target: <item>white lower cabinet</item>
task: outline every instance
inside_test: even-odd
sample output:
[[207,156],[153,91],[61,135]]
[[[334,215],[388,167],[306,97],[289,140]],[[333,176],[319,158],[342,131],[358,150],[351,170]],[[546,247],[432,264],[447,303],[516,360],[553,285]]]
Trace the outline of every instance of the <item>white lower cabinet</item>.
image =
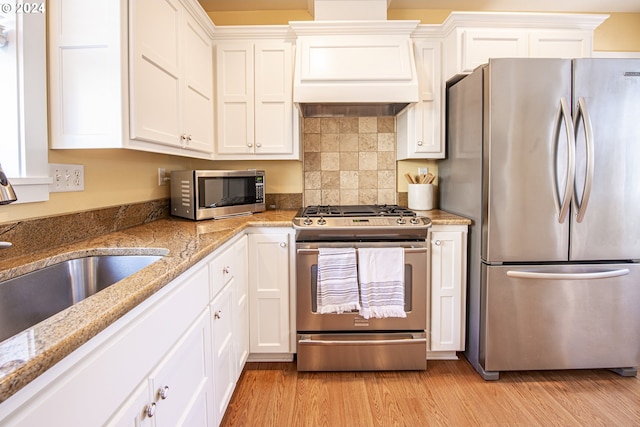
[[198,319],[163,360],[123,406],[107,425],[111,427],[140,426],[173,427],[173,426],[204,427],[214,425],[213,391],[211,379],[211,348],[210,341],[211,334],[208,310],[205,310]]
[[218,426],[221,421],[250,351],[271,360],[292,359],[293,343],[290,298],[293,271],[292,228],[252,228],[248,237],[242,232],[157,292],[0,405],[0,426],[23,427],[51,425],[73,427],[106,425],[111,427]]
[[249,293],[250,325],[250,344],[251,360],[275,360],[281,358],[289,361],[292,356],[292,325],[290,313],[294,312],[289,303],[294,300],[294,295],[290,298],[292,278],[292,269],[295,265],[292,261],[292,251],[293,231],[289,229],[261,229],[265,232],[253,233],[249,234]]
[[[0,405],[0,425],[25,427],[51,425],[70,427],[96,426],[111,423],[115,425],[165,425],[158,422],[161,412],[171,425],[178,425],[195,412],[202,392],[210,396],[212,388],[211,370],[202,364],[203,359],[210,357],[211,339],[207,322],[208,281],[207,269],[197,264],[93,338]],[[170,396],[160,403],[154,396],[161,384],[168,385]],[[155,401],[159,418],[142,417],[148,405]],[[207,408],[206,417],[211,420],[213,412]],[[195,367],[191,360],[200,360]],[[142,397],[146,386],[146,400]]]
[[213,342],[214,389],[214,401],[216,421],[216,426],[221,421],[234,389],[236,381],[236,364],[234,359],[233,312],[233,298],[232,287],[235,281],[231,280],[220,292],[211,303]]
[[466,282],[467,254],[467,239],[468,227],[464,225],[433,225],[430,230],[431,254],[431,288],[430,317],[428,321],[430,332],[430,343],[427,358],[432,359],[450,359],[457,358],[456,353],[465,349]]
[[217,251],[209,263],[211,299],[210,310],[213,352],[212,356],[214,393],[213,402],[215,417],[215,426],[220,423],[231,398],[234,389],[248,356],[248,319],[249,313],[246,308],[247,296],[247,237],[243,235],[233,240]]

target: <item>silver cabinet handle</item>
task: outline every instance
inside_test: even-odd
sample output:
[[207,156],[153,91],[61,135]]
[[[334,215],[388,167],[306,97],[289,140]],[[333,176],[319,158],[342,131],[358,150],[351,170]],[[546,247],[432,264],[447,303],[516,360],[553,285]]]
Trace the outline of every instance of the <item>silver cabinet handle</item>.
[[225,266],[224,268],[223,266],[222,272],[225,274],[229,274],[230,272],[230,268],[229,266]]
[[423,141],[418,141],[417,144],[418,146],[422,146],[423,145]]
[[220,319],[221,317],[221,310],[219,310],[214,313],[214,319]]
[[1,242],[0,243],[0,249],[5,249],[13,247],[11,242],[7,242],[3,241]]
[[261,143],[256,143],[256,147],[260,148],[262,146]]
[[151,418],[155,415],[156,409],[156,403],[154,402],[150,403],[152,404],[147,405],[146,411],[145,412],[147,416],[147,417]]
[[601,271],[596,272],[576,273],[544,272],[518,271],[508,271],[506,276],[515,278],[530,279],[562,280],[584,280],[595,279],[610,278],[622,276],[629,274],[629,269],[617,269],[619,270]]
[[440,246],[442,244],[440,240],[436,240],[435,242],[434,240],[434,244],[437,246]]
[[253,147],[253,143],[247,143],[247,147]]
[[164,386],[163,388],[162,386],[158,392],[159,397],[163,400],[167,399],[169,390],[169,388],[168,386]]
[[587,149],[586,150],[587,155],[586,160],[586,173],[585,182],[582,194],[582,199],[580,203],[578,203],[577,196],[577,192],[574,188],[574,205],[578,208],[576,220],[579,224],[584,218],[588,203],[590,198],[594,172],[594,155],[593,134],[591,122],[586,103],[586,101],[583,97],[579,97],[578,104],[578,108],[575,120],[575,131],[577,135],[578,124],[581,116],[585,133],[586,145]]
[[280,242],[279,246],[282,248],[286,248],[287,247],[287,243],[285,242]]

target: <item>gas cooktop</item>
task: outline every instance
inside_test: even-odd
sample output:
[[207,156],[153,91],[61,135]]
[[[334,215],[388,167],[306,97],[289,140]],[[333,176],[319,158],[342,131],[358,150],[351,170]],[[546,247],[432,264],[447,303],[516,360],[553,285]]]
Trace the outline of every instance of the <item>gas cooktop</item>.
[[337,205],[333,206],[310,206],[300,209],[293,221],[293,225],[297,232],[296,237],[297,241],[310,240],[369,240],[373,239],[386,240],[424,240],[431,222],[429,218],[418,217],[414,211],[395,205]]
[[300,209],[296,216],[299,217],[368,217],[381,216],[404,217],[412,217],[417,216],[415,212],[409,209],[401,207],[397,205],[388,205],[326,205],[310,206]]

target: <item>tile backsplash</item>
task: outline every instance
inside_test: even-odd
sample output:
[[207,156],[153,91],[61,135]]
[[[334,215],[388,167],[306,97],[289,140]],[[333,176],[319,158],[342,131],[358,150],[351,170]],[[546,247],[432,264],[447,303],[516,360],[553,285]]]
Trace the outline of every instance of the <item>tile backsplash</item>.
[[397,204],[396,181],[396,146],[395,117],[334,117],[330,118],[304,118],[304,205]]

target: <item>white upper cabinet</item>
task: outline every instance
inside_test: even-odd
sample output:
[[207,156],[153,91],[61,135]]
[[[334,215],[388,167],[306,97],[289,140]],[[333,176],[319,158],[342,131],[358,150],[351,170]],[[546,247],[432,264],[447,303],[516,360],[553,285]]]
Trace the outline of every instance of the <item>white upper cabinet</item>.
[[49,35],[51,138],[51,148],[125,148],[210,159],[213,152],[213,61],[212,40],[214,27],[209,18],[195,0],[146,0],[105,2],[97,0],[50,1],[49,12]]
[[441,39],[414,37],[414,46],[419,86],[419,101],[397,115],[397,160],[431,158],[445,158],[444,130],[443,117],[441,110],[443,103],[443,93],[441,71],[442,66]]
[[517,13],[469,12],[453,12],[443,24],[445,57],[443,70],[445,80],[457,74],[472,72],[477,66],[487,63],[489,58],[545,57],[560,58],[568,58],[591,57],[593,47],[593,32],[609,15],[594,14]]
[[242,26],[241,30],[220,28],[221,36],[216,38],[216,94],[217,98],[216,111],[217,144],[215,158],[220,159],[299,159],[298,114],[293,108],[292,95],[293,73],[293,43],[282,35],[277,38],[273,38],[274,27],[270,29],[269,37],[265,41],[260,32],[265,30],[260,27],[249,29]]

